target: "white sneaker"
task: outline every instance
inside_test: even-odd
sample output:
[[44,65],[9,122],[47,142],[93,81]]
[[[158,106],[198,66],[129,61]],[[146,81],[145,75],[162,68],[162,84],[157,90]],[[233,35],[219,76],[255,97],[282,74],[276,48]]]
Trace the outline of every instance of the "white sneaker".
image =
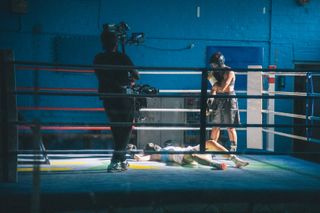
[[236,164],[234,165],[238,168],[241,168],[246,166],[249,165],[249,162],[242,160],[236,156],[234,155],[233,154],[230,158],[230,160],[231,160]]

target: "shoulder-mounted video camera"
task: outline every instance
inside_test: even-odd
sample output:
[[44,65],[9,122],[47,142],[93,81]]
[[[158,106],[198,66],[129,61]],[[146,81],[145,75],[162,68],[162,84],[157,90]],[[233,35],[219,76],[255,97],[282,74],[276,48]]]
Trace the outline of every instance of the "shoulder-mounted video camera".
[[125,39],[127,37],[127,33],[130,29],[130,28],[125,22],[121,22],[118,24],[104,24],[103,26],[103,30],[106,31],[114,32],[117,35],[118,39]]
[[128,37],[128,32],[130,29],[129,25],[124,22],[121,22],[117,24],[104,24],[103,26],[103,30],[106,31],[114,32],[117,36],[119,40],[125,42],[123,43],[132,44],[140,44],[144,42],[144,33],[142,32],[136,32],[132,33],[130,37]]

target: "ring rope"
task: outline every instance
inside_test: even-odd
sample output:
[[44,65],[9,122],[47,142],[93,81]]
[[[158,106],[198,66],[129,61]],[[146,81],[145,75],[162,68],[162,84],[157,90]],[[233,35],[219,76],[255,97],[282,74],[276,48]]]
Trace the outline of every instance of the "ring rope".
[[[104,108],[89,108],[61,107],[17,107],[18,110],[25,111],[41,110],[52,111],[86,111],[90,112],[95,111],[104,112]],[[200,112],[200,109],[193,109],[173,108],[141,108],[140,111],[143,112]],[[287,117],[295,118],[306,119],[305,115],[294,114],[290,113],[278,112],[267,110],[261,110],[262,113],[271,114]],[[308,116],[309,120],[320,120],[320,117],[314,116]],[[247,110],[243,109],[238,110],[241,112],[247,112]]]
[[[109,153],[102,154],[104,153],[92,154],[69,154],[65,153],[67,154],[49,154],[48,157],[67,157],[71,158],[72,157],[80,157],[78,158],[85,157],[102,157],[106,157],[111,156],[111,153],[107,154]],[[39,154],[25,153],[24,150],[20,150],[17,152],[19,152],[18,156],[23,158],[24,157],[29,157],[30,155],[35,156],[42,157],[42,155],[41,153]],[[106,150],[106,152],[110,152],[112,150]],[[73,151],[72,149],[71,151]],[[95,151],[94,149],[93,151]]]
[[[310,128],[320,128],[320,124],[217,124],[209,123],[205,126],[210,127],[215,127],[244,128],[262,127],[267,128],[276,128],[274,127],[285,128],[301,127]],[[154,127],[154,125],[157,125],[161,127],[199,127],[201,123],[144,123],[124,122],[110,122],[105,124],[105,125],[110,126],[139,126]],[[104,124],[98,123],[93,123],[75,122],[69,123],[71,122],[39,122],[39,125],[44,126],[69,126],[73,125],[80,126],[100,126]],[[9,121],[8,123],[16,125],[35,125],[35,122],[23,121]]]
[[270,94],[279,95],[294,96],[307,96],[307,93],[303,92],[290,92],[280,91],[282,92],[278,91],[273,92],[269,91],[264,91],[261,93],[266,94]]
[[[25,111],[34,111],[38,110],[55,111],[82,111],[86,112],[86,111],[90,112],[95,111],[104,112],[104,108],[85,108],[65,107],[17,107],[18,110]],[[143,112],[200,112],[200,109],[193,109],[173,108],[141,108],[140,111]],[[305,115],[294,114],[290,113],[278,112],[267,110],[261,110],[262,113],[271,114],[287,117],[295,118],[306,119]],[[308,116],[309,121],[310,120],[315,120],[319,121],[320,117],[314,116]],[[247,110],[245,109],[239,109],[239,112],[247,112]]]
[[[86,112],[86,111],[90,112],[94,111],[95,112],[99,111],[100,112],[104,112],[104,108],[87,108],[67,107],[17,107],[18,110],[23,111],[35,111],[39,110],[52,111],[82,111]],[[138,111],[145,112],[200,112],[200,109],[195,109],[169,108],[142,108]],[[241,112],[247,112],[247,110],[243,109],[238,110]]]
[[[12,94],[21,95],[42,95],[63,96],[80,96],[93,97],[97,96],[108,97],[142,97],[152,97],[157,98],[155,97],[162,98],[160,97],[177,98],[185,98],[190,97],[199,98],[199,94],[190,94],[186,95],[180,94],[173,94],[167,95],[163,94],[155,95],[129,94],[125,94],[97,93],[89,93],[60,92],[54,92],[32,91],[16,91],[18,90],[11,92]],[[292,98],[299,99],[320,99],[320,95],[316,95],[300,96],[293,97],[293,96],[292,92],[291,95],[287,95],[283,94],[279,95],[268,96],[264,95],[207,95],[208,99],[209,97],[218,98],[226,98],[259,99],[294,99]]]
[[302,141],[307,141],[307,138],[306,137],[290,134],[289,134],[281,132],[274,131],[265,129],[262,129],[263,132],[270,133],[277,135],[283,136],[295,139],[304,140]]
[[[140,72],[139,70],[139,74],[145,75],[148,74],[153,75],[151,74],[156,75],[200,75],[203,73],[201,72],[192,72],[190,71],[182,72],[168,71],[170,72],[165,71],[161,72],[151,71],[142,71]],[[234,73],[237,75],[247,75],[247,73],[237,72]]]
[[[60,72],[79,73],[94,73],[94,70],[84,69],[86,70],[76,69],[69,69],[57,68],[37,67],[18,66],[17,65],[16,70],[21,71],[43,71]],[[139,74],[145,75],[149,74],[158,75],[201,75],[202,73],[203,72],[197,71],[187,71],[183,72],[169,71],[140,71]],[[235,72],[236,75],[247,75],[247,73]]]
[[[200,129],[200,127],[196,128],[198,127],[134,127],[135,130],[191,130],[195,131],[195,130],[199,131]],[[241,131],[245,131],[247,129],[245,128],[237,128],[237,130]],[[211,131],[213,129],[209,127],[210,128],[206,128],[207,131]],[[221,130],[227,130],[227,128],[221,128]]]
[[318,139],[307,137],[295,135],[281,132],[275,131],[264,129],[261,130],[264,131],[264,132],[273,134],[282,136],[291,138],[300,140],[305,141],[320,143],[320,140]]
[[[143,112],[200,112],[201,109],[186,109],[170,108],[141,108],[140,111]],[[241,112],[247,112],[247,110],[243,109],[238,110]],[[211,109],[210,112],[212,111]]]
[[[24,91],[60,91],[79,92],[96,92],[99,90],[92,88],[45,88],[27,87],[17,87],[17,92]],[[201,90],[165,90],[161,89],[160,88],[159,93],[201,93]],[[247,92],[243,90],[240,90],[235,93],[242,93],[246,94]],[[210,91],[211,90],[207,90],[208,94]]]
[[[147,70],[167,70],[172,71],[170,70],[179,71],[200,71],[200,72],[208,70],[208,68],[206,67],[156,67],[134,66],[121,66],[115,65],[117,66],[96,65],[88,64],[90,65],[78,64],[56,64],[44,62],[21,61],[13,61],[13,64],[17,65],[34,66],[42,66],[57,67],[61,67],[65,68],[69,67],[76,68],[74,67],[81,68],[99,69],[114,70],[126,70],[130,69]],[[252,68],[247,69],[235,68],[230,69],[222,68],[224,69],[218,68],[213,69],[217,71],[224,70],[229,70],[241,72],[255,72],[258,70],[262,72],[274,72],[274,69],[270,69],[269,67],[268,69],[262,68],[263,69]],[[318,73],[320,72],[320,70],[316,69],[300,69],[300,71],[299,72]],[[293,73],[297,71],[294,69],[276,69],[280,72],[289,72]]]
[[262,131],[273,134],[282,136],[291,138],[300,140],[304,141],[308,141],[313,142],[320,143],[320,140],[314,138],[310,138],[309,136],[309,138],[302,136],[295,135],[281,132],[275,131],[264,129],[262,129]]
[[182,72],[170,71],[172,72],[168,71],[159,72],[155,71],[142,71],[140,72],[139,70],[139,74],[143,74],[142,75],[146,74],[161,75],[196,75],[194,74],[199,75],[203,74],[201,73],[203,72],[197,72],[193,71],[195,72],[190,71]]
[[[59,91],[78,92],[97,92],[97,89],[89,88],[45,88],[25,87],[18,87],[16,91],[13,93],[20,94],[32,94],[37,95],[46,94],[45,91]],[[278,91],[272,92],[264,90],[262,93],[263,94],[285,95],[288,96],[307,96],[307,93],[301,92],[280,92]],[[202,91],[200,90],[159,90],[160,93],[199,93]],[[247,92],[243,90],[240,90],[235,93],[237,93],[246,94]],[[57,93],[50,92],[49,94],[53,95],[56,94],[60,95],[64,93],[61,92]],[[111,95],[108,93],[98,93],[94,95]],[[320,95],[320,93],[313,93],[311,96],[316,97]],[[136,96],[144,97],[148,97],[149,96],[135,95]],[[66,93],[66,95],[70,95],[75,93]],[[154,95],[153,95],[149,97],[158,97]],[[133,96],[131,95],[124,95],[127,96]],[[207,90],[208,93],[211,90]],[[88,95],[88,93],[83,94]]]
[[39,110],[52,111],[82,111],[86,112],[99,111],[104,111],[104,108],[87,108],[69,107],[17,107],[18,110],[23,111],[35,111]]
[[80,73],[94,73],[94,70],[87,69],[81,70],[83,69],[73,69],[53,68],[49,68],[33,67],[22,66],[18,66],[17,65],[16,70],[23,71],[48,71],[59,72],[63,72]]
[[265,73],[267,72],[262,72],[262,75],[265,76],[271,75],[276,76],[306,76],[307,74],[307,72],[294,72],[290,73],[288,72],[271,72]]
[[12,151],[14,150],[9,151],[10,153],[21,154],[40,154],[44,153],[51,154],[91,154],[91,153],[96,154],[104,154],[117,152],[118,153],[136,154],[140,153],[151,154],[223,154],[221,155],[230,154],[251,155],[282,155],[303,154],[309,155],[312,154],[320,154],[320,152],[281,152],[259,151],[253,151],[255,150],[239,152],[223,151],[209,151],[207,150],[203,152],[201,151],[146,151],[142,150],[130,151],[119,151],[100,149],[98,150],[48,150],[44,151],[36,150],[24,150]]
[[[46,71],[61,72],[80,73],[94,73],[94,70],[90,70],[88,69],[84,70],[76,69],[67,69],[59,68],[33,67],[21,66],[17,66],[16,69],[20,71]],[[191,72],[193,71],[185,72],[165,71],[161,72],[153,71],[141,71],[140,74],[145,75],[149,74],[158,75],[201,75],[201,71],[197,71]],[[307,72],[291,72],[293,73],[285,72],[266,72],[262,72],[263,77],[264,76],[272,75],[281,76],[306,76]],[[247,75],[247,73],[239,72],[235,72],[236,75]],[[318,76],[320,76],[316,74],[312,75]]]
[[[293,114],[291,113],[278,112],[267,110],[262,110],[262,113],[268,113],[272,114],[277,115],[288,117],[295,118],[306,119],[306,115]],[[310,120],[313,120],[320,121],[320,117],[316,116],[308,116],[309,121]]]
[[[45,126],[45,125],[40,127],[41,130],[87,130],[91,131],[104,130],[111,130],[110,126],[91,126],[93,127],[85,126]],[[23,125],[18,128],[20,130],[30,130],[29,126]]]
[[306,116],[304,115],[294,114],[290,113],[278,112],[267,110],[262,110],[262,113],[271,114],[282,116],[287,117],[295,118],[306,119]]
[[96,92],[99,90],[92,88],[46,88],[30,87],[17,87],[17,91],[36,91],[34,90],[39,91],[63,91],[80,92]]
[[[70,130],[88,130],[92,131],[99,130],[110,130],[112,129],[108,126],[96,126],[92,127],[78,126],[41,126],[40,130],[55,130],[59,131]],[[200,130],[200,128],[194,127],[141,127],[133,126],[133,130],[198,130],[196,131]],[[31,129],[27,126],[21,126],[17,129],[22,130],[29,130]],[[236,130],[244,131],[247,129],[245,128],[239,128]],[[211,131],[212,128],[206,128],[207,131]],[[222,130],[226,130],[228,128],[221,128]]]
[[[201,92],[201,90],[184,90],[186,89],[182,90],[167,90],[161,89],[160,88],[159,93],[195,93],[200,94]],[[236,91],[236,93],[241,93],[246,94],[247,92],[243,90],[238,90],[240,91]],[[208,93],[210,93],[210,90],[207,90]]]

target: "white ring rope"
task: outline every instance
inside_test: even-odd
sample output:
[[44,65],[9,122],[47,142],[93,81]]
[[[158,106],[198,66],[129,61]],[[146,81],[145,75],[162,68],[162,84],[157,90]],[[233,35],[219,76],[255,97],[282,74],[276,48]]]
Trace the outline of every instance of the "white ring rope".
[[[141,108],[140,111],[145,112],[200,112],[200,109],[189,109],[173,108]],[[248,110],[242,109],[238,111],[242,112],[246,112]],[[210,111],[212,111],[211,109]]]
[[[184,71],[180,72],[174,71],[161,71],[163,72],[159,71],[139,71],[139,74],[145,75],[144,74],[161,75],[201,75],[202,73],[203,72],[195,71]],[[235,72],[236,75],[247,75],[247,73],[239,72]]]
[[202,91],[200,90],[164,90],[160,89],[159,92],[160,93],[199,93]]
[[[18,154],[18,156],[17,160],[19,161],[28,162],[32,163],[35,162],[35,159],[29,158],[24,158],[19,155],[21,154]],[[45,163],[48,161],[45,159],[44,159],[40,158],[42,159],[37,159],[36,162],[40,162]],[[39,157],[32,155],[28,155],[24,157],[34,157],[32,158],[36,157],[39,158]]]
[[281,116],[295,118],[306,119],[306,116],[304,115],[294,114],[290,113],[278,112],[267,110],[262,110],[262,113],[278,115]]
[[[143,74],[156,75],[201,75],[202,73],[203,72],[195,71],[181,71],[183,72],[175,71],[139,71],[139,74],[145,75]],[[271,75],[276,76],[306,76],[307,72],[261,72],[262,75],[265,76]],[[246,75],[249,73],[239,72],[235,72],[236,75]],[[320,76],[320,74],[311,74],[314,76]]]
[[267,94],[282,95],[301,96],[307,96],[307,93],[303,92],[287,92],[281,91],[283,92],[277,91],[273,92],[267,91],[262,91],[263,94]]
[[292,72],[294,73],[286,72],[262,72],[262,75],[265,76],[271,75],[274,76],[300,76],[304,77],[303,76],[305,77],[307,73],[308,72]]
[[[291,113],[278,112],[267,110],[262,110],[262,113],[271,114],[287,117],[295,118],[306,119],[306,115],[293,114]],[[313,120],[320,121],[320,117],[316,116],[308,116],[309,121],[310,120]]]
[[262,129],[263,132],[264,130],[264,132],[273,134],[282,136],[291,138],[300,140],[304,141],[308,141],[313,142],[320,143],[320,140],[314,138],[310,138],[309,136],[309,138],[301,136],[289,134],[288,133],[284,133],[275,131],[268,130],[266,129]]
[[174,71],[161,71],[163,72],[157,71],[139,71],[139,74],[144,74],[161,75],[196,75],[194,74],[199,75],[203,74],[201,73],[203,72],[191,71],[184,71],[180,72]]
[[307,137],[299,136],[291,134],[280,132],[270,130],[264,129],[261,130],[267,133],[271,133],[273,134],[282,136],[291,138],[295,139],[304,140],[302,141],[307,141]]
[[[160,88],[159,93],[199,93],[200,95],[201,91],[202,90],[165,90],[161,89]],[[243,90],[238,90],[240,91],[236,91],[236,93],[241,93],[246,94],[247,92]],[[210,93],[210,90],[207,90],[208,93]]]
[[[135,127],[132,129],[139,130],[191,130],[196,131],[194,130],[200,131],[200,127]],[[237,130],[244,131],[246,131],[246,128],[237,128]],[[208,131],[211,131],[212,128],[209,127],[205,129]],[[219,128],[222,130],[227,130],[227,128]]]

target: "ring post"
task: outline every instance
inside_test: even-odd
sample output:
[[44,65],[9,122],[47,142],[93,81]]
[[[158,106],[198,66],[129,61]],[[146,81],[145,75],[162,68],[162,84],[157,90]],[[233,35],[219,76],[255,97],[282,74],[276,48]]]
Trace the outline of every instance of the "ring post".
[[18,137],[17,126],[10,122],[18,120],[17,119],[16,97],[13,93],[16,89],[15,74],[14,65],[13,63],[14,55],[12,50],[2,50],[0,53],[0,91],[1,95],[0,104],[1,110],[0,117],[1,121],[0,136],[0,181],[7,182],[17,182],[17,157],[16,153],[18,145]]
[[[307,96],[306,103],[306,117],[305,121],[306,125],[313,124],[313,122],[311,119],[311,118],[313,115],[313,105],[314,99],[310,99],[309,96],[313,94],[313,88],[312,73],[308,72],[306,75],[306,92]],[[307,127],[306,130],[306,134],[307,142],[310,142],[311,135],[312,129]]]
[[200,150],[201,152],[205,152],[206,131],[206,109],[207,93],[207,89],[208,85],[207,78],[208,74],[207,70],[202,70],[201,89],[200,108]]
[[[250,65],[249,64],[248,69],[256,69],[258,70],[253,72],[248,72],[247,79],[248,77],[247,84],[247,95],[262,95],[262,75],[261,71],[257,71],[260,69],[262,69],[262,65]],[[247,99],[247,124],[251,124],[258,123],[262,124],[262,100],[260,99]],[[248,128],[247,131],[247,148],[252,149],[263,149],[263,143],[262,130],[261,126],[256,128]]]
[[[272,132],[267,133],[267,139],[266,146],[266,150],[270,151],[274,151],[274,142],[275,134],[273,133],[275,129],[273,128],[267,128]],[[269,72],[268,75],[268,94],[274,94],[275,92],[275,73],[273,72]],[[275,99],[268,99],[268,101],[267,108],[268,112],[275,112]],[[267,123],[270,124],[274,124],[275,120],[275,115],[272,113],[268,113],[267,116]],[[271,65],[267,68],[272,69],[276,69],[276,65]]]

